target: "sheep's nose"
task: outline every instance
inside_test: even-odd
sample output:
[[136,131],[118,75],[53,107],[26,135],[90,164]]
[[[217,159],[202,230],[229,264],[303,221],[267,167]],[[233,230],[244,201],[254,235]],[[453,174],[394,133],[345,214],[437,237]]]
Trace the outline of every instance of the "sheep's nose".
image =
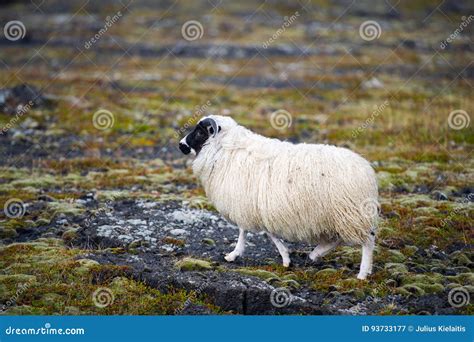
[[186,155],[190,153],[191,151],[190,147],[186,144],[182,142],[180,142],[179,145],[179,147],[182,153],[184,153]]

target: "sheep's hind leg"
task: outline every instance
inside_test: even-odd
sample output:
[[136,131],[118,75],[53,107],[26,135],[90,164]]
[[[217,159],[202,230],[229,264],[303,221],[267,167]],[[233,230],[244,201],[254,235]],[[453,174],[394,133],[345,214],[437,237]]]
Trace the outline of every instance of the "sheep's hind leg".
[[237,257],[242,256],[245,250],[245,246],[246,234],[245,230],[241,228],[239,228],[239,235],[237,243],[233,251],[225,256],[225,260],[229,262],[234,262]]
[[267,232],[267,234],[271,239],[276,246],[283,260],[283,266],[285,267],[289,267],[291,261],[289,256],[289,252],[287,247],[282,240],[281,240],[270,233]]
[[362,245],[362,257],[360,269],[359,273],[357,277],[358,279],[362,280],[366,279],[368,275],[372,274],[372,266],[373,252],[375,244],[375,236],[371,234],[369,240],[366,244]]
[[340,243],[339,239],[338,241],[328,242],[322,242],[316,247],[314,249],[309,255],[309,258],[314,262],[317,258],[325,256],[327,254],[335,248],[340,244]]

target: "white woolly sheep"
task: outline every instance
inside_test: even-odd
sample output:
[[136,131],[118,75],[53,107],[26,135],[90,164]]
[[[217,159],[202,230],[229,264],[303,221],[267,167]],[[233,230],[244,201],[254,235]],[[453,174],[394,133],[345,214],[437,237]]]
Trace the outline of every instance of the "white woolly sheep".
[[227,220],[239,227],[239,237],[234,250],[224,258],[230,262],[244,254],[246,231],[266,232],[276,246],[286,267],[290,264],[289,251],[282,239],[294,242],[319,243],[309,255],[312,261],[325,255],[342,243],[362,246],[362,259],[358,279],[364,279],[372,272],[372,261],[378,213],[378,190],[374,171],[368,162],[359,155],[347,149],[334,146],[318,144],[294,144],[260,136],[237,124],[232,118],[215,115],[202,118],[193,131],[181,140],[179,146],[183,154],[194,152],[193,171],[200,180],[210,201]]

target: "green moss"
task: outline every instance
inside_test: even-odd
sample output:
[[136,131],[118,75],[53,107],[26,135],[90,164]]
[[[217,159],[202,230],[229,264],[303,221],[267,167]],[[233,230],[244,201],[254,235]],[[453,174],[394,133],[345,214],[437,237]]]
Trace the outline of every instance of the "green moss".
[[77,236],[77,230],[75,229],[67,229],[62,235],[62,239],[66,242],[70,242],[76,238]]
[[385,264],[384,268],[391,273],[406,273],[408,272],[408,268],[404,264],[400,263],[388,263],[386,264]]
[[259,269],[239,268],[240,269],[235,269],[234,271],[244,275],[257,277],[262,279],[265,280],[275,279],[279,279],[278,275],[272,272],[264,270]]
[[[333,255],[339,259],[344,263],[347,264],[356,263],[360,262],[361,256],[361,252],[359,248],[356,248],[348,246],[344,246],[339,248]],[[332,255],[328,255],[329,258]]]
[[202,242],[207,245],[211,246],[215,246],[216,244],[214,240],[209,238],[205,238],[201,240],[203,241]]
[[416,289],[421,289],[423,294],[426,293],[436,293],[444,291],[445,288],[443,284],[445,277],[438,273],[432,273],[430,274],[404,274],[400,276],[401,280],[402,288],[414,294],[420,295],[421,292]]
[[442,284],[437,283],[431,284],[422,284],[414,283],[414,285],[418,285],[420,287],[427,293],[434,293],[443,292],[445,288]]
[[215,268],[212,265],[209,261],[187,257],[177,262],[176,262],[175,266],[182,271],[196,271],[211,270]]
[[52,186],[59,185],[62,183],[57,179],[51,175],[45,174],[43,175],[35,175],[31,177],[27,177],[18,179],[11,182],[11,186],[16,187],[24,188],[28,187],[37,188],[48,188]]
[[444,276],[438,273],[432,273],[430,274],[409,274],[405,275],[402,279],[402,284],[417,283],[425,284],[430,285],[436,283],[440,283],[444,280]]
[[325,268],[327,269],[323,269],[317,272],[316,272],[315,276],[320,277],[325,277],[336,274],[339,272],[335,269],[331,268]]
[[400,199],[402,200],[399,200],[399,204],[404,206],[413,207],[418,207],[423,206],[425,207],[431,205],[435,203],[429,196],[425,195],[408,195],[410,196],[405,196]]
[[423,215],[429,217],[435,215],[436,215],[439,213],[438,209],[437,209],[433,207],[419,207],[412,210],[418,215]]
[[129,191],[123,190],[102,190],[97,192],[97,200],[105,202],[110,201],[114,201],[119,200],[124,198],[128,198],[132,197]]
[[20,306],[9,306],[5,312],[9,315],[43,315],[47,312],[46,311],[40,307],[35,307],[28,305],[22,305]]
[[296,274],[292,273],[287,273],[289,274],[285,274],[281,276],[281,279],[286,280],[298,280],[298,276]]
[[282,280],[278,282],[278,286],[281,287],[288,287],[292,288],[297,289],[301,287],[301,284],[296,281],[297,280],[289,279],[285,279],[287,280]]
[[37,227],[41,226],[45,226],[49,224],[50,224],[51,221],[49,219],[42,217],[38,218],[35,222],[35,224]]
[[75,203],[65,202],[52,202],[48,203],[48,209],[56,214],[60,214],[62,213],[68,215],[77,215],[81,214],[84,210],[85,209],[81,206]]
[[0,283],[5,284],[29,283],[34,283],[36,282],[36,278],[34,275],[22,274],[0,274]]
[[0,227],[0,239],[13,238],[17,237],[18,235],[18,234],[15,228]]
[[215,207],[214,207],[206,197],[202,196],[196,196],[190,197],[186,196],[186,198],[185,202],[190,208],[194,208],[199,209],[211,211],[216,211]]
[[421,288],[417,286],[412,284],[407,284],[409,285],[405,285],[396,289],[395,288],[395,292],[406,296],[414,295],[417,296],[421,296],[425,294],[425,291]]
[[472,264],[474,264],[473,263],[469,257],[464,253],[458,251],[450,255],[450,258],[454,264],[468,266]]
[[467,273],[462,273],[455,276],[447,276],[447,279],[454,282],[464,285],[473,285],[474,287],[474,273],[472,272],[465,272]]
[[383,171],[381,171],[376,174],[379,189],[383,191],[386,190],[392,190],[396,187],[408,189],[410,189],[410,185],[407,184],[403,178],[402,178],[398,175]]
[[400,263],[406,260],[406,256],[401,252],[397,250],[394,250],[390,249],[385,251],[386,255],[386,260],[395,263]]

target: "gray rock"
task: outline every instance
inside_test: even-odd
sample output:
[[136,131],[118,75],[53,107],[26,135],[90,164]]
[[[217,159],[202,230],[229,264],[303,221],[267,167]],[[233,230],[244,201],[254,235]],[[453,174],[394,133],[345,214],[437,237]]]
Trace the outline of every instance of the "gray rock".
[[173,229],[168,232],[172,235],[177,236],[181,236],[188,235],[189,233],[189,232],[183,229]]
[[448,200],[448,196],[442,192],[440,191],[434,191],[431,196],[434,199],[439,201],[443,201]]

